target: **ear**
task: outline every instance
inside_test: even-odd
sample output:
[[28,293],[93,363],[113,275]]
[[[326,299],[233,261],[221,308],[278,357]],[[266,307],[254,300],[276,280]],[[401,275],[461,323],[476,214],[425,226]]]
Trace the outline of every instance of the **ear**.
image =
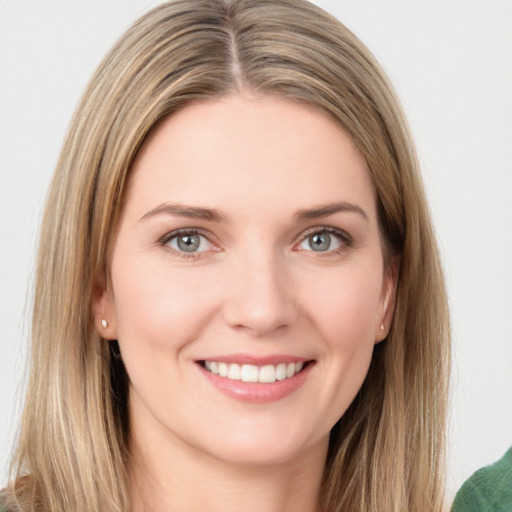
[[395,255],[389,261],[385,270],[382,288],[380,307],[380,312],[377,316],[375,330],[375,342],[377,343],[384,340],[388,336],[394,313],[396,299],[396,295],[400,265],[400,255]]
[[115,308],[112,294],[104,284],[98,284],[95,289],[94,293],[93,302],[94,321],[96,330],[101,337],[108,340],[113,340],[118,338],[117,333],[117,326]]

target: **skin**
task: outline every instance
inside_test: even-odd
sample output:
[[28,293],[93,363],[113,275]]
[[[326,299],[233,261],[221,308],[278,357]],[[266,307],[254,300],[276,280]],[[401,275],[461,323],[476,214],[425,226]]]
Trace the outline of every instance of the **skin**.
[[[392,312],[393,274],[384,265],[374,192],[365,161],[344,131],[324,114],[303,105],[276,98],[240,94],[186,107],[161,123],[146,140],[134,163],[129,190],[111,260],[111,287],[99,291],[96,306],[97,329],[105,339],[118,339],[130,381],[129,407],[132,432],[134,509],[197,511],[202,510],[315,511],[331,428],[350,405],[366,376],[374,345],[386,336]],[[248,403],[223,394],[211,384],[197,361],[235,354],[262,356],[285,354],[311,361],[304,383],[284,398],[267,403]],[[197,252],[183,253],[173,237],[174,230],[200,229],[201,243]],[[328,250],[313,251],[311,236],[327,228],[334,230]],[[213,210],[220,218],[185,215],[176,211],[183,206]],[[343,203],[341,211],[319,211],[323,206]],[[162,211],[162,205],[174,205],[172,211]],[[108,321],[108,328],[101,327],[103,317]],[[303,212],[316,210],[314,217]]]

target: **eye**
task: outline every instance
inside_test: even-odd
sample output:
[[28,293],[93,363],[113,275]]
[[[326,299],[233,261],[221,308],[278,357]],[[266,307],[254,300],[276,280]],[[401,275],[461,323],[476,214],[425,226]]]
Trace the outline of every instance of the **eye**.
[[335,251],[344,247],[350,246],[352,242],[349,236],[340,230],[326,227],[307,234],[297,248],[300,250],[312,251],[320,253],[325,252]]
[[196,231],[190,230],[188,231],[182,231],[171,233],[164,238],[161,243],[180,253],[195,253],[213,250],[215,246],[203,235]]

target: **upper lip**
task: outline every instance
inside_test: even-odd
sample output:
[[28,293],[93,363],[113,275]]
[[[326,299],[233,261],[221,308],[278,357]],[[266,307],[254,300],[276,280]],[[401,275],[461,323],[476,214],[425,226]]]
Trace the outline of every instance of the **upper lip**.
[[209,356],[196,360],[199,362],[203,361],[231,363],[242,365],[246,364],[258,366],[275,365],[284,363],[286,364],[311,361],[311,358],[290,355],[288,354],[280,354],[261,356],[246,354],[229,354],[231,355]]

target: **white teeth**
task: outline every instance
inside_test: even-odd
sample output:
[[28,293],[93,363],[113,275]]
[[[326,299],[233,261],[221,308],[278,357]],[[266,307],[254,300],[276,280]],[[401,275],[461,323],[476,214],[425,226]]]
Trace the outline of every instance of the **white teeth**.
[[218,371],[220,376],[223,377],[227,377],[228,373],[228,365],[225,363],[221,363],[218,363]]
[[241,365],[234,363],[229,363],[210,361],[204,361],[204,368],[217,375],[234,380],[240,380],[244,382],[263,383],[270,383],[292,377],[301,371],[304,365],[304,362],[290,363],[282,363],[275,365],[267,365],[259,367],[255,365],[251,365],[247,364]]
[[261,367],[259,373],[259,382],[269,383],[274,382],[275,382],[276,378],[275,376],[276,372],[275,366],[273,365],[268,365]]
[[287,365],[284,363],[282,363],[278,365],[277,364],[275,376],[276,374],[276,380],[283,380],[287,378]]
[[242,365],[241,370],[241,375],[240,379],[244,382],[258,382],[259,371],[257,366],[251,365]]
[[237,364],[230,364],[227,376],[229,379],[236,380],[240,380],[241,376],[241,369],[239,365]]

